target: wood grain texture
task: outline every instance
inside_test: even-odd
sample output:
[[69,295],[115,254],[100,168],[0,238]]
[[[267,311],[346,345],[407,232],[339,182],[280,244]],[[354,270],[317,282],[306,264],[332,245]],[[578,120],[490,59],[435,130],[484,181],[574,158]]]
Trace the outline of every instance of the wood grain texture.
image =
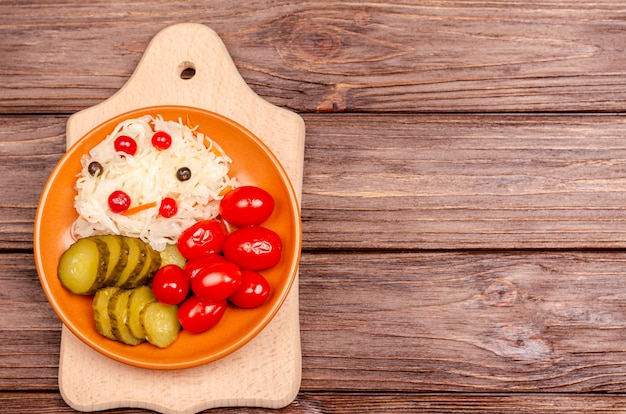
[[510,2],[503,0],[484,2],[407,2],[309,1],[247,2],[245,7],[232,7],[231,1],[111,2],[99,0],[87,3],[50,0],[38,2],[2,2],[0,11],[0,48],[3,53],[0,70],[6,82],[0,83],[0,110],[5,113],[74,112],[102,101],[124,85],[153,35],[175,22],[195,22],[209,25],[222,37],[248,84],[260,95],[272,103],[301,112],[324,111],[394,112],[591,111],[624,111],[626,102],[625,11],[618,1],[585,2]]
[[[622,116],[546,115],[541,116],[461,115],[309,115],[304,116],[307,127],[302,208],[304,249],[383,249],[618,248],[626,247],[626,140],[623,133],[626,123]],[[7,178],[0,207],[0,247],[29,249],[32,244],[32,222],[38,200],[48,175],[63,152],[65,117],[5,116],[0,124],[0,149],[4,151],[0,165],[0,176]]]
[[[553,413],[621,413],[626,411],[626,315],[624,305],[626,146],[623,112],[626,108],[626,9],[621,1],[396,1],[392,2],[256,0],[236,5],[226,0],[154,1],[7,0],[0,2],[0,341],[0,412],[72,413],[57,390],[61,325],[43,295],[32,260],[32,226],[38,199],[50,171],[64,151],[67,115],[106,100],[127,82],[154,34],[176,22],[198,22],[210,26],[220,35],[246,83],[265,100],[303,115],[307,128],[303,191],[304,250],[300,275],[300,314],[303,360],[303,386],[295,401],[279,411],[248,408],[210,410],[206,413]],[[139,409],[117,409],[118,413],[148,413]]]
[[[626,393],[626,324],[623,285],[626,252],[457,252],[419,253],[305,253],[302,257],[300,279],[300,309],[303,367],[302,392],[336,392],[477,393]],[[0,347],[0,389],[16,391],[55,389],[61,325],[40,292],[39,284],[27,254],[2,254],[0,260],[0,314],[7,316],[0,327],[5,339]],[[20,326],[8,325],[11,321],[20,321]]]
[[382,390],[413,391],[500,392],[505,391],[624,392],[625,343],[624,296],[620,289],[625,257],[621,254],[569,253],[452,253],[351,254],[339,257],[330,253],[305,256],[302,264],[301,301],[303,352],[305,359],[304,389]]
[[2,182],[0,189],[0,249],[32,249],[32,233],[37,203],[48,176],[64,152],[64,139],[66,117],[47,117],[44,122],[40,116],[30,117],[0,116],[0,175]]
[[[317,413],[340,414],[361,414],[365,412],[386,413],[468,413],[495,414],[506,413],[527,414],[554,414],[577,413],[598,414],[623,413],[626,408],[626,398],[621,395],[536,394],[532,395],[512,394],[491,395],[471,394],[428,394],[382,393],[375,394],[345,393],[339,395],[324,393],[301,393],[293,403],[282,409],[275,410],[251,408],[240,408],[235,411],[227,408],[202,411],[207,414],[225,414],[229,413],[246,414],[294,414]],[[0,392],[0,404],[13,407],[21,413],[75,413],[66,405],[57,393],[8,393]],[[121,414],[131,414],[148,413],[152,411],[137,409],[121,409],[114,412]]]
[[623,117],[491,116],[381,116],[362,115],[337,117],[311,116],[306,118],[308,128],[303,205],[303,218],[305,222],[305,248],[398,248],[402,249],[507,248],[568,248],[623,247],[626,236],[624,232],[625,176],[626,159]]

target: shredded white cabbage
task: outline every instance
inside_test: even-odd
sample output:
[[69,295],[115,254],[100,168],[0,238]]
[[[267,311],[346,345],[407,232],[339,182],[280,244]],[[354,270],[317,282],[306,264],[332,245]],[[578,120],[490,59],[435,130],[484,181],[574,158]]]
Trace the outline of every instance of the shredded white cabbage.
[[[208,136],[191,129],[181,121],[165,121],[160,115],[156,117],[149,116],[123,121],[114,128],[113,132],[81,159],[82,169],[76,181],[77,194],[74,205],[79,215],[72,228],[72,234],[76,238],[97,234],[117,234],[140,238],[160,252],[169,243],[175,243],[182,231],[198,221],[217,217],[219,213],[219,201],[224,196],[219,194],[228,187],[235,188],[237,184],[236,179],[228,176],[231,160]],[[137,206],[156,204],[152,207],[132,214],[125,215],[111,212],[108,203],[109,195],[116,190],[125,191],[131,198],[131,209]],[[113,141],[122,134],[133,138],[137,144],[137,152],[132,156],[115,150]],[[170,134],[173,142],[168,149],[160,150],[152,145],[151,140],[155,131],[164,131]],[[177,204],[177,212],[171,219],[159,216],[159,207],[164,197],[173,198]],[[91,176],[87,166],[93,161],[99,162],[103,168],[101,176]],[[177,180],[176,173],[182,166],[191,170],[191,178],[186,181]]]

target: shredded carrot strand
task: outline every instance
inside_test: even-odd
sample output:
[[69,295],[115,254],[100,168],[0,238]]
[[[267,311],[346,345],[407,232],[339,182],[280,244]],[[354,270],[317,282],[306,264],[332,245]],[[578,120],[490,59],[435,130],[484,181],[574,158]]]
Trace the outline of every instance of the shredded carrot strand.
[[221,151],[215,146],[215,145],[211,147],[211,151],[217,156],[220,157],[224,156],[223,152]]
[[195,132],[194,127],[191,126],[191,122],[190,119],[189,114],[186,114],[186,125],[192,132],[195,137]]
[[127,216],[135,214],[153,207],[154,207],[158,206],[156,202],[151,202],[149,203],[140,205],[130,208],[123,213],[122,214],[122,215]]
[[210,150],[217,156],[220,157],[224,156],[224,154],[217,145],[216,145],[212,142],[210,138],[206,137],[205,136],[204,143],[205,147],[209,148],[210,146]]
[[219,194],[220,196],[224,196],[224,195],[232,190],[232,187],[230,186],[228,186],[224,188]]

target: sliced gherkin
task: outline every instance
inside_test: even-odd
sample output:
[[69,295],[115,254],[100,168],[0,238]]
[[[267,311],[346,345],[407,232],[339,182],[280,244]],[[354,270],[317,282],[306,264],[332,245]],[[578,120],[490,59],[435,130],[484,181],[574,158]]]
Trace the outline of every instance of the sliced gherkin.
[[111,321],[108,312],[108,304],[111,297],[120,289],[116,287],[106,287],[99,290],[95,293],[92,305],[96,329],[99,333],[108,338],[114,340],[116,339],[112,332]]
[[168,305],[157,301],[147,304],[140,313],[140,320],[146,334],[147,341],[153,345],[161,348],[165,348],[172,344],[177,339],[181,326],[178,320],[177,315],[178,306],[172,305]]
[[143,246],[144,243],[140,240],[135,238],[128,238],[126,239],[129,249],[128,260],[125,268],[119,277],[115,285],[119,287],[129,287],[130,285],[129,281],[132,281],[140,273],[144,266],[147,256],[146,252]]
[[129,297],[128,304],[128,326],[134,337],[141,338],[145,338],[146,334],[140,320],[140,314],[144,307],[149,303],[155,302],[156,300],[151,288],[148,286],[142,286],[132,290],[133,291]]
[[74,293],[83,295],[92,294],[101,287],[107,276],[107,272],[110,255],[108,245],[103,241],[93,237],[89,237],[80,239],[74,243],[62,254],[58,268],[58,276],[63,286]]
[[103,286],[115,286],[118,278],[125,268],[126,268],[128,259],[128,246],[125,237],[117,235],[97,235],[92,238],[101,240],[107,244],[109,251],[109,262],[107,268],[107,276],[103,283]]
[[160,253],[152,249],[150,245],[136,238],[135,240],[142,252],[140,256],[144,259],[142,268],[138,272],[133,272],[125,282],[122,287],[129,288],[134,288],[148,283],[150,278],[154,275],[161,265],[161,258]]
[[111,331],[114,338],[119,341],[129,345],[137,345],[145,341],[144,339],[135,337],[131,332],[128,326],[128,300],[133,290],[120,289],[110,297],[107,308],[109,317],[111,322]]

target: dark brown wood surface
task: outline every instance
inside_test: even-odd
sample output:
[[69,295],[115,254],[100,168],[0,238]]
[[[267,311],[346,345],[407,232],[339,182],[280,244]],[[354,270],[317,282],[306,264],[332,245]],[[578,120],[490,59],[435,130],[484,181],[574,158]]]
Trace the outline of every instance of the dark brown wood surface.
[[[65,149],[65,124],[70,114],[107,99],[127,81],[153,35],[170,24],[192,21],[209,25],[222,38],[246,82],[264,99],[301,114],[307,125],[302,210],[304,236],[300,278],[300,312],[304,377],[298,399],[279,413],[475,412],[603,413],[626,412],[626,118],[626,9],[621,1],[448,2],[260,1],[235,4],[231,1],[4,1],[0,3],[0,377],[0,412],[72,412],[59,393],[57,379],[61,325],[42,292],[33,261],[32,228],[39,196],[48,176]],[[260,409],[218,409],[211,412],[274,412]]]

